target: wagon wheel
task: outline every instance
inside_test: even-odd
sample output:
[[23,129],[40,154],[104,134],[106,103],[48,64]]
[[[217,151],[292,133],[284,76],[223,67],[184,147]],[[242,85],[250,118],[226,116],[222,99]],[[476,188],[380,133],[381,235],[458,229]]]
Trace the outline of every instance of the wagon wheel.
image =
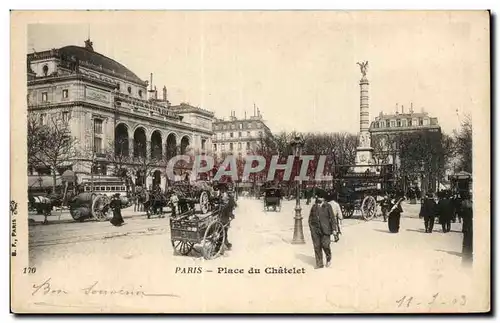
[[202,191],[199,198],[200,210],[203,213],[201,214],[206,214],[209,210],[210,199],[209,198],[207,191]]
[[371,220],[374,216],[376,212],[376,201],[374,197],[372,196],[366,196],[363,200],[361,207],[362,215],[365,220]]
[[351,218],[354,212],[354,210],[346,205],[341,205],[341,209],[343,217],[346,218]]
[[188,255],[191,251],[193,249],[194,243],[188,241],[178,240],[171,240],[173,248],[174,248],[174,252],[176,251],[180,253],[182,255]]
[[91,210],[92,216],[99,221],[106,221],[107,219],[107,214],[109,210],[109,207],[110,201],[108,197],[104,195],[97,195],[93,200]]
[[225,240],[225,232],[224,227],[222,223],[218,221],[214,221],[206,229],[202,243],[202,252],[205,259],[208,260],[212,259],[216,257],[221,253],[224,246]]

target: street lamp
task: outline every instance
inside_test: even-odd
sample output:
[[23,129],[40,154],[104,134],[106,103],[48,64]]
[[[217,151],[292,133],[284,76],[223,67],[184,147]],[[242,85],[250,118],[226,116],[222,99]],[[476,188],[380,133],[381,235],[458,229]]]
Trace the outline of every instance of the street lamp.
[[[300,201],[300,192],[301,180],[299,179],[296,184],[296,201],[294,223],[294,232],[293,237],[292,244],[305,244],[304,236],[303,231],[301,210]],[[297,136],[291,141],[291,145],[294,151],[295,157],[300,157],[304,144],[304,140],[300,136]]]

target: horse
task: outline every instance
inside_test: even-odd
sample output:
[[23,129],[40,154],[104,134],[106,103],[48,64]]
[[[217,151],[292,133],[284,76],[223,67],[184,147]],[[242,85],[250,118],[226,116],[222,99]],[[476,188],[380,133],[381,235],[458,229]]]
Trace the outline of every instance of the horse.
[[145,197],[143,204],[144,209],[146,210],[148,219],[153,215],[159,215],[160,218],[164,217],[163,214],[163,208],[168,205],[168,201],[167,196],[160,191],[154,191],[152,192],[146,192]]
[[[64,204],[65,199],[63,194],[52,193],[46,196],[38,195],[28,195],[28,209],[35,210],[40,215],[44,215],[44,219],[43,224],[47,224],[48,222],[47,217],[52,215],[52,210],[56,207],[60,207]],[[66,195],[66,200],[71,200],[72,196],[70,195]]]

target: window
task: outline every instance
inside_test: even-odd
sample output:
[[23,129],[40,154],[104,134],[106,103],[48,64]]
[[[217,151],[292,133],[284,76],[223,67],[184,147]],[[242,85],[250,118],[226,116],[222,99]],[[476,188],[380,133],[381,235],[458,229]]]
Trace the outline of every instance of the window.
[[46,92],[42,92],[42,102],[47,102],[48,100],[48,93]]
[[130,95],[132,91],[132,90],[131,86],[128,86],[127,90]]
[[408,126],[410,126],[411,128],[412,124],[412,120],[410,119],[408,119]]
[[48,69],[49,69],[47,65],[44,65],[42,69],[43,71],[43,75],[46,76],[48,75]]
[[250,150],[250,142],[246,142],[246,149],[249,150]]
[[97,134],[102,134],[102,120],[98,119],[95,119],[94,122],[94,133]]
[[64,111],[63,110],[62,115],[63,122],[68,122],[69,120],[69,113],[68,111]]
[[46,115],[47,114],[44,113],[40,114],[40,124],[43,125],[45,124],[45,121]]
[[62,97],[65,99],[69,98],[68,97],[68,89],[63,89],[62,93]]
[[419,125],[422,126],[423,124],[423,119],[421,118],[419,118]]
[[233,138],[233,132],[230,133],[230,138]]
[[139,97],[142,98],[142,90],[139,90],[138,93]]
[[248,126],[249,129],[253,128],[252,127],[252,123],[249,123]]
[[201,149],[204,150],[205,149],[206,139],[202,139],[201,142]]
[[262,137],[262,131],[259,131],[258,134],[259,134],[259,138]]
[[390,122],[390,126],[391,128],[395,127],[396,124],[394,120],[393,120],[391,121]]
[[225,140],[225,133],[222,133],[221,135],[223,140]]
[[242,133],[240,132],[238,132],[238,137],[241,137],[242,135]]
[[397,127],[401,127],[401,121],[399,118],[397,121]]
[[233,143],[230,143],[229,146],[229,148],[232,152],[233,148]]
[[239,124],[239,129],[242,129],[243,127],[242,123]]
[[217,151],[217,144],[213,144],[213,150],[216,151]]
[[120,90],[120,83],[117,83],[116,86],[116,88],[119,92]]
[[408,120],[404,119],[402,121],[402,127],[406,127],[407,125],[407,121]]
[[251,132],[249,131],[247,131],[247,137],[251,137]]
[[240,141],[238,144],[238,149],[241,150],[242,148],[242,144]]
[[102,139],[98,137],[94,137],[94,151],[97,155],[98,154],[102,153]]

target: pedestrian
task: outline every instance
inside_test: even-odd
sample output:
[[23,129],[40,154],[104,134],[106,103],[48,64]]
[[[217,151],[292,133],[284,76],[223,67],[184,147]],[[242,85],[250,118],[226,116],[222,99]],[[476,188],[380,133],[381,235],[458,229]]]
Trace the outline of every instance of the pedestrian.
[[220,189],[222,191],[221,198],[221,207],[222,205],[220,220],[224,227],[225,238],[221,236],[218,242],[218,248],[223,243],[228,250],[232,250],[232,243],[229,242],[228,234],[230,226],[230,222],[234,219],[233,209],[237,206],[234,200],[227,191],[227,187],[222,186]]
[[380,206],[381,204],[381,210],[383,217],[383,222],[387,222],[387,215],[389,210],[391,209],[390,198],[388,194],[385,194],[381,201]]
[[334,237],[334,241],[337,242],[339,241],[339,235],[342,234],[341,228],[342,224],[343,216],[341,208],[338,202],[336,201],[338,200],[336,192],[332,190],[333,191],[330,191],[328,195],[327,202],[331,205],[336,226],[335,227],[336,230],[333,233]]
[[436,209],[436,204],[432,193],[427,193],[425,198],[424,199],[420,209],[419,218],[424,218],[425,232],[428,233],[432,233],[435,221]]
[[443,233],[445,233],[450,232],[451,228],[451,223],[453,210],[451,202],[446,192],[442,191],[441,190],[440,195],[441,195],[437,206],[439,217],[440,224],[442,225],[442,229]]
[[326,254],[326,267],[330,267],[332,256],[330,246],[332,233],[336,230],[336,225],[331,204],[325,203],[325,194],[323,193],[317,195],[316,203],[312,206],[309,217],[309,223],[316,261],[316,269],[322,268],[324,267],[323,260],[323,252]]
[[463,237],[462,260],[464,264],[468,264],[472,263],[473,257],[473,214],[471,194],[467,191],[462,194],[462,201],[460,209],[461,216],[463,221],[462,220],[463,229],[462,227]]
[[396,201],[396,197],[392,197],[389,203],[390,203],[390,207],[391,207],[388,213],[388,228],[391,233],[397,233],[399,232],[400,224],[401,213],[403,213],[403,210],[401,206],[401,202],[403,201],[404,197],[397,200]]
[[110,204],[110,208],[111,208],[113,212],[113,216],[111,220],[110,221],[111,224],[115,226],[119,226],[123,225],[124,221],[122,216],[121,213],[121,202],[120,195],[121,194],[117,193],[112,196],[112,198]]

